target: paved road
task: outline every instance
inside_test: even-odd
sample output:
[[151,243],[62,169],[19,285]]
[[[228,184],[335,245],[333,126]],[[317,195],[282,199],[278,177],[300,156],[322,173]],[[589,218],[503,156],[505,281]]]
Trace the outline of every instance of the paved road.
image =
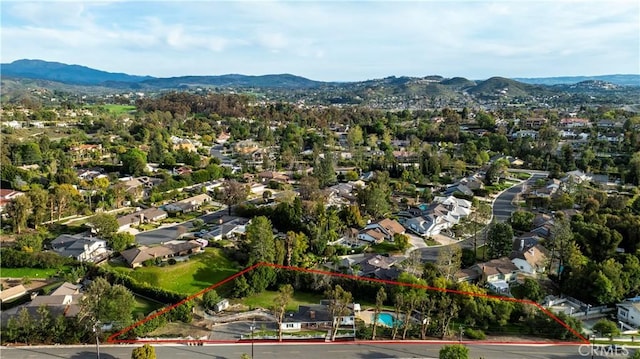
[[[176,239],[180,235],[180,231],[179,227],[182,225],[187,232],[193,228],[192,220],[186,222],[149,231],[142,232],[135,235],[136,241],[138,244],[147,245],[159,244]],[[225,208],[214,212],[197,217],[207,223],[214,223],[216,219],[220,218],[223,215],[228,214],[228,210]]]
[[[286,344],[258,343],[253,346],[255,359],[277,359],[300,358],[311,359],[371,359],[394,358],[437,358],[442,344],[430,344],[412,343],[392,344],[365,342],[364,343],[334,344]],[[589,348],[575,345],[548,346],[530,345],[474,345],[469,345],[471,358],[504,359],[574,359],[590,357]],[[202,358],[217,359],[239,359],[243,353],[251,354],[251,344],[230,344],[226,345],[196,346],[155,346],[158,359]],[[1,349],[0,356],[4,359],[57,359],[61,358],[78,359],[96,359],[95,345],[76,348],[63,348],[55,347],[43,348]],[[102,346],[100,359],[130,358],[133,346]],[[595,354],[594,358],[605,358]]]
[[[530,186],[538,179],[547,177],[547,173],[536,171],[529,180],[508,189],[500,194],[495,200],[492,207],[494,220],[498,222],[504,222],[510,218],[511,214],[515,211],[516,207],[512,203],[517,195],[522,191],[524,186]],[[422,260],[425,261],[435,262],[442,247],[429,247],[420,249]],[[475,240],[471,237],[458,242],[459,247],[464,248],[473,249]],[[482,233],[478,233],[477,245],[480,246],[484,244]]]

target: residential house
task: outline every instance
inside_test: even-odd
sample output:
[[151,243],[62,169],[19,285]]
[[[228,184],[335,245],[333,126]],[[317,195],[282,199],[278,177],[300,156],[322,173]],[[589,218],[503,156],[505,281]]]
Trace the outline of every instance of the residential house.
[[358,239],[372,243],[380,243],[384,241],[385,239],[385,235],[381,231],[373,230],[375,229],[371,229],[367,230],[362,230],[358,235]]
[[459,192],[467,196],[471,196],[473,195],[473,191],[466,185],[460,182],[457,183],[452,185],[448,187],[447,188],[443,193],[444,196],[450,196],[457,192]]
[[197,147],[193,140],[187,139],[181,139],[176,137],[176,136],[172,136],[172,143],[173,143],[172,147],[174,151],[183,150],[189,152],[197,152]]
[[206,235],[202,237],[204,238],[211,239],[217,241],[224,239],[231,239],[237,236],[242,235],[246,232],[246,221],[234,220],[222,224],[216,227]]
[[394,234],[405,234],[405,228],[401,224],[396,221],[391,219],[386,218],[376,222],[372,223],[365,226],[364,230],[375,230],[380,232],[384,235],[384,239],[389,241],[393,241]]
[[477,281],[481,276],[481,272],[480,274],[479,271],[475,270],[472,268],[465,268],[467,269],[462,269],[455,273],[455,278],[457,283],[466,282],[473,283]]
[[53,318],[60,316],[71,317],[76,317],[80,311],[80,302],[84,295],[80,290],[79,286],[66,282],[48,295],[37,295],[29,302],[25,304],[6,310],[2,312],[2,323],[6,323],[9,318],[17,316],[20,311],[24,308],[30,313],[32,317],[36,318],[38,309],[43,306],[48,308]]
[[522,128],[534,129],[538,129],[548,122],[549,121],[545,118],[539,117],[536,117],[532,118],[528,118],[521,121],[520,124]]
[[473,268],[480,273],[480,277],[482,282],[486,283],[489,288],[500,293],[507,293],[509,289],[509,283],[513,282],[517,279],[518,267],[507,257],[501,257],[503,258],[494,259],[487,262],[475,264],[472,268]]
[[195,240],[185,241],[178,241],[174,240],[159,246],[150,247],[142,246],[125,250],[121,252],[121,255],[126,262],[133,268],[141,267],[146,260],[165,260],[171,257],[178,256],[186,256],[192,254],[197,253],[202,251],[202,244]]
[[396,258],[392,257],[387,257],[379,255],[368,255],[362,260],[354,264],[358,269],[356,275],[364,277],[386,280],[396,280],[402,271],[395,267]]
[[200,194],[164,206],[164,210],[170,213],[182,212],[186,213],[194,211],[198,209],[205,204],[213,200],[209,195],[205,194]]
[[[323,300],[320,304],[310,305],[303,305],[299,306],[297,312],[289,313],[284,319],[281,327],[284,332],[288,332],[304,330],[328,330],[332,328],[333,323],[337,320],[340,327],[348,327],[348,329],[354,329],[355,322],[354,309],[360,306],[357,304],[349,305],[350,313],[336,318],[332,317],[329,308],[330,300]],[[340,335],[341,336],[353,337],[353,334]]]
[[266,183],[273,181],[281,183],[289,183],[290,179],[288,175],[279,172],[269,171],[264,171],[257,174],[258,178],[260,178],[261,182]]
[[528,275],[535,276],[539,274],[545,273],[548,269],[550,259],[550,255],[547,249],[538,244],[531,247],[515,253],[511,258],[512,263],[523,273]]
[[145,223],[150,223],[157,222],[168,217],[168,213],[164,210],[154,207],[146,209],[142,210],[129,214],[118,217],[117,220],[119,227],[118,231],[127,231],[132,226],[139,225]]
[[561,128],[573,128],[590,127],[590,123],[588,119],[582,118],[571,117],[569,118],[565,118],[561,119],[559,124]]
[[512,138],[520,138],[529,137],[534,140],[537,139],[538,135],[538,131],[534,130],[520,130],[518,131],[517,131],[512,134]]
[[132,248],[121,252],[121,255],[130,267],[134,268],[141,267],[145,261],[150,260],[154,260],[158,258],[162,260],[169,258],[174,252],[169,248],[164,246],[150,247],[142,246],[140,247]]
[[82,262],[88,262],[97,263],[108,258],[110,252],[107,248],[107,244],[105,240],[81,234],[72,235],[64,234],[58,237],[51,242],[51,248],[61,256],[66,257],[70,257]]
[[630,298],[616,305],[617,309],[617,319],[622,322],[636,328],[640,328],[640,297],[636,297],[634,298]]
[[0,303],[4,303],[11,300],[19,298],[27,294],[27,289],[21,284],[19,284],[19,285],[0,290]]
[[2,212],[10,202],[12,202],[16,197],[21,196],[25,194],[24,192],[17,191],[9,189],[0,189],[0,212]]

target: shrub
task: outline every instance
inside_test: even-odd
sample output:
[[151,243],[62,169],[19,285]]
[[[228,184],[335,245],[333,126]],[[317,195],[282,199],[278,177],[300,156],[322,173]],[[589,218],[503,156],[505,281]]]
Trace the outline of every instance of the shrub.
[[464,333],[468,338],[478,340],[482,340],[486,339],[486,335],[485,334],[482,330],[478,329],[477,330],[475,329],[467,328]]

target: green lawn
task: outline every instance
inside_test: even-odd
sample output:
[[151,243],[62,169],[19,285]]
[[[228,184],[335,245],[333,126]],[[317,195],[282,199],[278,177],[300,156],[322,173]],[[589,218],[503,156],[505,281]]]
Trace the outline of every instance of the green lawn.
[[396,244],[391,242],[385,241],[383,241],[383,242],[371,245],[371,250],[375,253],[381,254],[399,252],[399,250]]
[[0,268],[0,277],[7,278],[34,278],[45,279],[57,274],[60,270],[64,270],[64,268],[47,269],[31,268]]
[[110,112],[113,113],[117,115],[125,113],[136,110],[136,107],[132,105],[107,104],[106,104],[105,105],[101,106]]
[[214,248],[206,248],[204,253],[192,256],[188,261],[161,267],[155,266],[132,269],[121,266],[115,266],[110,264],[115,270],[126,273],[133,278],[141,282],[145,282],[151,285],[183,294],[192,294],[224,279],[238,272],[240,268],[222,255],[220,249]]
[[[265,290],[264,292],[247,297],[236,302],[244,304],[252,308],[256,308],[258,307],[267,309],[272,307],[278,292]],[[323,295],[314,293],[298,292],[294,292],[293,298],[291,302],[287,307],[287,310],[293,311],[297,310],[299,305],[315,304],[319,304],[321,299],[325,299]]]
[[150,301],[138,296],[135,296],[135,301],[133,313],[134,318],[147,316],[151,312],[163,306],[158,303]]

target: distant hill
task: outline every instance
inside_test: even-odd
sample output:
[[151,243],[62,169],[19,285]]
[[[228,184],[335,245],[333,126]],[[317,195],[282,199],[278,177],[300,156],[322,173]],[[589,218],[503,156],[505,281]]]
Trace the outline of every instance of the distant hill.
[[359,104],[373,107],[406,108],[428,108],[449,103],[464,105],[471,101],[517,100],[519,104],[525,101],[562,101],[572,103],[582,103],[586,101],[629,104],[637,102],[640,91],[640,75],[615,75],[586,77],[564,77],[533,79],[512,79],[501,77],[494,77],[484,80],[471,80],[460,77],[447,78],[437,75],[430,75],[422,77],[394,76],[355,82],[321,82],[290,74],[273,74],[258,76],[235,74],[212,76],[187,76],[160,78],[106,72],[82,66],[35,60],[19,60],[9,64],[0,64],[1,81],[0,92],[3,101],[19,102],[29,99],[47,99],[39,90],[98,95],[128,91],[143,92],[152,95],[168,90],[195,90],[204,89],[217,92],[233,91],[259,94],[266,99],[290,101],[303,100],[310,104]]
[[0,64],[0,72],[3,77],[17,77],[46,80],[60,82],[69,84],[90,85],[97,85],[109,81],[129,83],[134,82],[138,82],[153,78],[149,76],[135,76],[122,73],[112,73],[93,69],[88,67],[77,65],[71,65],[55,62],[50,62],[39,60],[25,60],[18,60],[8,64]]
[[606,82],[617,85],[626,86],[640,86],[640,75],[630,74],[618,74],[614,75],[586,76],[547,77],[545,78],[513,78],[517,81],[530,84],[552,85],[571,84],[576,84],[581,82],[593,80]]
[[541,86],[522,83],[511,79],[500,77],[494,77],[480,82],[475,86],[469,89],[468,92],[476,96],[487,97],[514,97],[535,96],[549,94],[551,91],[547,88]]
[[171,88],[203,86],[236,87],[286,88],[311,88],[320,86],[325,83],[322,82],[310,80],[303,77],[287,74],[264,75],[260,76],[253,76],[234,74],[229,75],[211,76],[187,76],[167,78],[158,78],[142,81],[139,86],[147,86],[157,88]]

